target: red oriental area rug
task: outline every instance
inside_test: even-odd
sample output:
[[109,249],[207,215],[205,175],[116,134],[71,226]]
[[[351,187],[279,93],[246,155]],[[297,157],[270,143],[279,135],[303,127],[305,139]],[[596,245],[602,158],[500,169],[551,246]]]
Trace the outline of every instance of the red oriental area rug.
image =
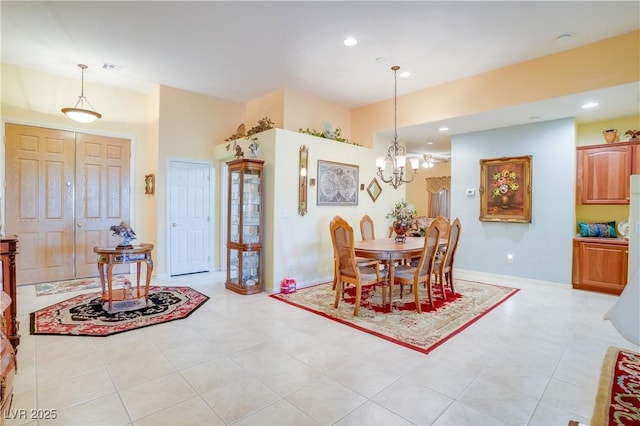
[[436,293],[434,310],[428,303],[421,304],[422,314],[416,312],[412,292],[405,287],[404,296],[400,299],[399,284],[393,287],[393,307],[390,311],[388,303],[384,308],[380,289],[369,285],[363,288],[362,301],[358,316],[353,316],[355,288],[348,288],[337,309],[333,308],[335,294],[330,283],[304,288],[289,294],[275,294],[271,297],[404,346],[426,354],[465,329],[520,290],[512,288],[462,280],[455,280],[456,295],[448,294],[446,302]]
[[602,366],[599,386],[591,422],[592,425],[613,426],[640,425],[640,354],[632,351],[615,347],[610,347],[605,356]]
[[30,329],[32,334],[74,335],[83,336],[105,336],[188,317],[192,313],[210,298],[189,287],[150,286],[149,302],[147,306],[144,298],[114,302],[110,313],[105,308],[107,304],[102,302],[101,293],[91,293],[79,295],[30,314]]

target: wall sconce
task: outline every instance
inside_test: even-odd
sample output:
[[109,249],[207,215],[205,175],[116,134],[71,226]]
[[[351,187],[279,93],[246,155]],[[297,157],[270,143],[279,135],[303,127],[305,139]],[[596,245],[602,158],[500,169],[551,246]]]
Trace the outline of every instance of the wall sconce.
[[302,216],[307,215],[307,184],[308,162],[308,146],[302,145],[299,151],[299,193],[298,214]]
[[155,191],[155,175],[153,174],[147,174],[149,175],[145,175],[145,194],[149,195],[153,195]]

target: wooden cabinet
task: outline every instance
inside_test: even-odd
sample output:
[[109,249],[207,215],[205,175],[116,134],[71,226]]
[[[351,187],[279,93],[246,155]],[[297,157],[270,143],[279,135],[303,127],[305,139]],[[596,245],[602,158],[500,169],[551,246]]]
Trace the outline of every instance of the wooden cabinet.
[[16,282],[16,262],[17,246],[18,240],[16,236],[6,236],[0,240],[0,258],[2,262],[2,290],[9,295],[12,302],[8,307],[2,306],[3,313],[2,322],[3,326],[2,331],[9,340],[17,354],[17,348],[20,342],[19,323],[17,319]]
[[227,270],[225,287],[241,294],[254,294],[262,291],[262,260],[263,212],[263,169],[264,161],[255,159],[239,159],[228,162],[228,203],[227,226]]
[[623,204],[629,204],[630,190],[630,175],[640,173],[640,142],[624,142],[611,144],[586,146],[577,148],[577,174],[576,178],[577,188],[576,194],[577,198],[577,204],[604,204],[608,205]]
[[[4,334],[4,327],[0,333],[0,425],[4,425],[6,415],[8,415],[12,400],[13,394],[13,385],[16,372],[16,359],[14,349],[11,343]],[[8,307],[3,305],[2,308],[9,311]],[[13,305],[12,302],[9,306]]]
[[587,290],[597,291],[615,294],[620,294],[626,285],[628,277],[628,240],[616,238],[582,238],[578,237],[573,239],[573,259],[572,278],[573,288]]

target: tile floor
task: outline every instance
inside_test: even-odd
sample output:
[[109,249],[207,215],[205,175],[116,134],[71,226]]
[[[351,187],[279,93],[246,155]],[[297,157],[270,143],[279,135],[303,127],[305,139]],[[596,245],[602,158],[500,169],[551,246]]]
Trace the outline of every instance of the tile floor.
[[[427,356],[275,300],[265,294],[242,296],[224,289],[223,273],[207,273],[154,281],[158,284],[189,285],[212,298],[187,319],[102,338],[29,335],[29,313],[69,297],[75,293],[36,297],[33,286],[18,287],[18,307],[22,335],[12,414],[7,424],[120,425],[329,425],[393,425],[416,424],[455,425],[566,425],[570,419],[589,423],[603,355],[610,344],[638,351],[638,347],[624,340],[602,316],[616,300],[615,296],[572,290],[564,286],[502,283],[523,289],[518,294]],[[54,409],[57,419],[46,421],[32,419]]]

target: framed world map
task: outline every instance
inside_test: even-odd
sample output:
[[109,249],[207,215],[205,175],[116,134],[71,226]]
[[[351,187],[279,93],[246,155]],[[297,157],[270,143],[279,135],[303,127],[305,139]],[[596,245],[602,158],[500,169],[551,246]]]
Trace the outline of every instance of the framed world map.
[[359,166],[327,161],[318,160],[318,169],[317,206],[325,205],[330,206],[358,205]]

